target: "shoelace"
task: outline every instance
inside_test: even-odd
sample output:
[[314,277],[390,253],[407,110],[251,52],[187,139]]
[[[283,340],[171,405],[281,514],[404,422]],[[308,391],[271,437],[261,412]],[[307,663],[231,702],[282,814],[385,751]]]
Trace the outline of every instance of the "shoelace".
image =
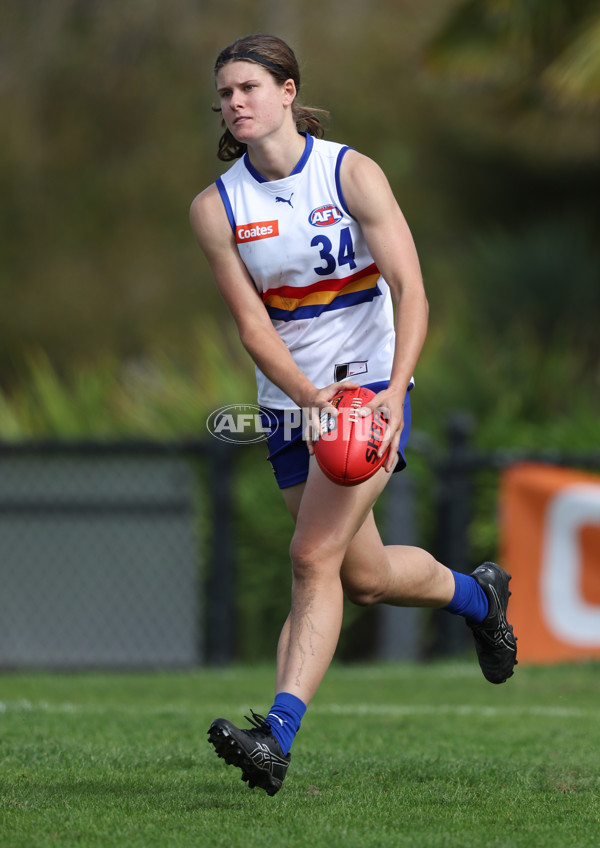
[[253,717],[243,716],[255,729],[261,730],[265,732],[270,732],[270,727],[267,723],[265,718],[261,715],[256,713],[250,708],[251,716]]

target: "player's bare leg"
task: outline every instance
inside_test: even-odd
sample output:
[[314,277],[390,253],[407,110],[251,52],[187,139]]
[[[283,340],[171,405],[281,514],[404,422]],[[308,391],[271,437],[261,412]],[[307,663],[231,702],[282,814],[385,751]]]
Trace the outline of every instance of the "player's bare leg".
[[[402,606],[447,607],[452,613],[457,611],[449,604],[456,600],[456,580],[471,579],[466,575],[458,575],[437,561],[426,551],[418,547],[397,545],[383,545],[371,510],[348,545],[341,568],[341,579],[345,595],[353,602],[362,605],[385,603]],[[484,675],[490,682],[501,683],[511,676],[516,660],[516,641],[510,626],[506,620],[506,608],[509,596],[508,585],[510,578],[500,567],[492,563],[487,563],[475,570],[471,576],[480,585],[490,604],[488,612],[483,618],[469,619],[466,611],[461,613],[465,615],[475,637],[478,657]],[[302,502],[305,483],[283,491],[290,514],[295,518]],[[282,660],[287,649],[290,623],[288,619],[282,631],[278,653],[278,668],[277,687],[281,685]]]
[[[295,695],[305,703],[310,701],[331,661],[336,648],[341,627],[343,607],[342,564],[352,541],[371,511],[373,505],[389,478],[388,474],[382,470],[359,486],[342,487],[326,479],[313,459],[296,515],[296,530],[290,547],[293,570],[292,609],[280,641],[278,677],[278,688]],[[294,506],[294,493],[287,495],[288,505]]]
[[338,642],[343,612],[343,591],[340,572],[346,549],[385,484],[384,478],[377,475],[358,487],[345,488],[330,482],[313,462],[297,517],[296,528],[291,547],[293,570],[292,608],[282,633],[278,654],[278,686],[274,703],[266,718],[253,714],[254,727],[249,730],[240,728],[223,718],[215,719],[207,734],[218,755],[241,770],[242,777],[251,786],[259,786],[272,795],[280,789],[290,761],[290,748],[306,708],[329,665]]
[[[368,511],[366,518],[349,543],[342,563],[341,576],[346,595],[355,603],[367,605],[380,602],[405,606],[420,606],[437,607],[444,606],[452,596],[453,581],[451,572],[424,549],[412,546],[394,545],[383,545],[372,511]],[[296,519],[306,484],[302,483],[281,491],[292,518]],[[287,621],[281,636],[284,637],[287,630]]]
[[341,577],[346,596],[353,602],[360,605],[383,603],[401,606],[413,606],[439,608],[445,606],[453,597],[455,585],[452,571],[437,561],[428,551],[418,547],[401,545],[383,545],[372,510],[355,535],[347,550],[342,566]]

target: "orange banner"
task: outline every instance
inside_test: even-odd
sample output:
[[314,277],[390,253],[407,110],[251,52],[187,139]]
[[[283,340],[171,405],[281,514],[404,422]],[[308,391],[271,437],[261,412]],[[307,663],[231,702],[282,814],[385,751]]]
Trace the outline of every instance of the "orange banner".
[[558,467],[535,464],[519,464],[504,472],[501,484],[501,526],[502,566],[513,575],[508,617],[518,638],[518,657],[523,662],[546,663],[600,657],[600,476]]

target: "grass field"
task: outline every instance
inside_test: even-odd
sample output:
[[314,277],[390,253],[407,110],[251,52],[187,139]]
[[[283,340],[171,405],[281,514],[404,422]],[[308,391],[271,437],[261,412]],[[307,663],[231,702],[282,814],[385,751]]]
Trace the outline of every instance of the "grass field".
[[361,848],[392,846],[483,848],[502,846],[600,847],[600,667],[596,664],[541,668],[519,667],[513,680],[497,688],[484,681],[475,662],[332,668],[305,718],[282,791],[272,799],[260,790],[250,791],[240,779],[238,771],[217,758],[205,738],[210,720],[222,714],[239,722],[250,707],[261,713],[270,707],[272,668],[237,668],[166,674],[19,674],[0,676],[0,846],[198,846],[298,848]]

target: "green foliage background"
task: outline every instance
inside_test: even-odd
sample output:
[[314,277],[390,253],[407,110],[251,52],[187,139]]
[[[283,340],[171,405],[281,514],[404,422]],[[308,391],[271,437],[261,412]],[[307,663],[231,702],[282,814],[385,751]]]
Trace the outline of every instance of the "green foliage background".
[[[600,187],[600,11],[592,0],[504,0],[343,0],[290,2],[226,0],[7,0],[0,10],[0,104],[4,123],[0,140],[0,438],[204,435],[206,415],[220,403],[254,401],[253,372],[189,229],[187,211],[192,198],[224,169],[215,156],[220,120],[213,113],[212,63],[218,50],[246,32],[268,31],[281,35],[294,46],[303,68],[302,102],[331,110],[327,137],[353,145],[379,162],[387,173],[417,242],[431,308],[430,334],[416,376],[413,425],[440,445],[448,416],[455,408],[471,413],[479,446],[597,448],[600,393],[598,196]],[[238,494],[241,652],[248,657],[269,653],[288,601],[287,539],[291,530],[264,458],[254,451],[240,460]],[[493,555],[496,542],[493,492],[473,525],[473,556]],[[427,517],[430,479],[425,468],[418,471],[423,515]]]

